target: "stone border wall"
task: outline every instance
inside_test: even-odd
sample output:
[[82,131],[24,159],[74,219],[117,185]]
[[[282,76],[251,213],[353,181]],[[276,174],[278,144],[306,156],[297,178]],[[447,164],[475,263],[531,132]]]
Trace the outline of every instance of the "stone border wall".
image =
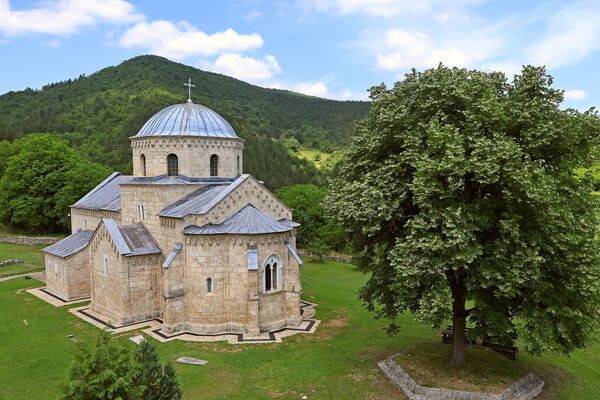
[[529,374],[512,385],[500,394],[496,394],[477,392],[470,392],[438,388],[431,388],[422,386],[418,384],[393,359],[401,353],[397,353],[378,363],[379,368],[394,385],[400,388],[405,395],[411,400],[530,400],[536,397],[542,390],[544,383],[540,378],[533,374]]
[[16,244],[25,245],[35,245],[39,244],[46,245],[51,245],[57,242],[63,238],[56,237],[35,237],[31,236],[11,235],[0,235],[0,243]]
[[[344,263],[350,263],[352,259],[352,256],[343,254],[333,253],[335,254],[324,254],[322,257],[323,260],[329,260]],[[307,257],[317,259],[319,258],[319,255],[300,249],[297,251],[300,257]]]

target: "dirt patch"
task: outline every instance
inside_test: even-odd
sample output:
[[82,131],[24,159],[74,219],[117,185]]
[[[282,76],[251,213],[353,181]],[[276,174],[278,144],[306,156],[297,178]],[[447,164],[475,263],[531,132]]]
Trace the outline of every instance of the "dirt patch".
[[347,326],[350,324],[345,320],[340,318],[336,318],[326,322],[321,326],[327,327],[338,328]]

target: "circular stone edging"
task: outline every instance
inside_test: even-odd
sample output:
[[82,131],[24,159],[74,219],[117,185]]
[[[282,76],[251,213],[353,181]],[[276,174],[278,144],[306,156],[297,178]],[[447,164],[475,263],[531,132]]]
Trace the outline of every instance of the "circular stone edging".
[[521,400],[530,400],[536,397],[541,392],[545,382],[535,375],[531,373],[516,382],[499,394],[479,392],[472,392],[438,388],[425,387],[416,383],[405,370],[398,365],[394,359],[401,353],[397,353],[378,363],[379,367],[384,374],[395,386],[399,387],[406,396],[411,400]]

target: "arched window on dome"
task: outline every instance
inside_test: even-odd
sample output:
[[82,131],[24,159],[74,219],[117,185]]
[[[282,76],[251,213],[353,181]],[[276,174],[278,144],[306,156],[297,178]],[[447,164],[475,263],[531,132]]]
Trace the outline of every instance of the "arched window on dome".
[[167,157],[167,175],[170,176],[177,176],[178,174],[178,159],[177,155],[173,154],[169,154]]
[[218,155],[214,154],[210,156],[210,176],[218,176]]
[[146,159],[144,154],[141,154],[140,159],[141,174],[142,176],[146,176]]

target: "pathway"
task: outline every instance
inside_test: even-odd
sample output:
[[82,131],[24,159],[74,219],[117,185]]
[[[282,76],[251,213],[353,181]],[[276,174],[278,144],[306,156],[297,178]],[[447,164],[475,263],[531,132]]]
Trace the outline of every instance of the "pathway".
[[23,277],[30,276],[30,277],[40,281],[45,282],[45,272],[43,271],[38,271],[40,272],[35,272],[16,275],[0,278],[0,282],[2,282]]

